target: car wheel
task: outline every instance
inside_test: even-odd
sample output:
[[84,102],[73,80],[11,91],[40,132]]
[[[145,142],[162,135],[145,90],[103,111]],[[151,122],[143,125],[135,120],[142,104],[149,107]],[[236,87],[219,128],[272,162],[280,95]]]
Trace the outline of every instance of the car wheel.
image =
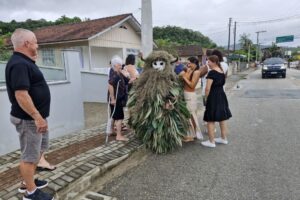
[[262,75],[262,79],[266,78],[265,77],[265,75]]
[[286,78],[286,74],[284,74],[283,73],[282,78]]

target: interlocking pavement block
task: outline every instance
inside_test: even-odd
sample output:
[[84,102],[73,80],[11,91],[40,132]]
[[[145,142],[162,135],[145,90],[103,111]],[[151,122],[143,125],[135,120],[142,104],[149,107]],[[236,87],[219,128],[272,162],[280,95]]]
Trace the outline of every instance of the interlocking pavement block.
[[18,194],[18,191],[16,190],[14,190],[2,196],[1,197],[6,200],[7,199],[14,197]]
[[3,190],[1,190],[0,193],[0,198],[8,193],[7,191]]
[[15,197],[11,197],[13,198],[9,198],[8,200],[19,200],[19,198]]
[[66,173],[62,172],[57,172],[55,175],[50,177],[51,180],[54,180],[64,175]]
[[53,182],[50,182],[48,185],[49,188],[56,192],[57,191],[59,191],[62,187],[62,186],[57,184]]
[[69,185],[67,184],[69,183],[61,178],[57,178],[59,179],[55,179],[53,182],[56,184],[60,185],[62,187],[66,187],[64,186]]
[[80,175],[82,174],[79,174],[73,171],[71,171],[67,173],[68,176],[73,178],[76,179],[82,176]]
[[84,175],[86,172],[83,170],[77,167],[77,169],[76,167],[73,171],[81,175]]
[[65,175],[60,178],[68,182],[69,183],[71,183],[74,179],[74,178],[67,175]]
[[86,172],[90,171],[92,168],[89,167],[84,164],[85,165],[80,165],[82,166],[78,167]]

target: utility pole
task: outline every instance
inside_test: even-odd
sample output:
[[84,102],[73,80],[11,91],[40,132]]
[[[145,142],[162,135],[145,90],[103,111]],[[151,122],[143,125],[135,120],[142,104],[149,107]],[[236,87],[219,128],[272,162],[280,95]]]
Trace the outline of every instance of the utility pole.
[[265,30],[263,31],[258,31],[256,32],[257,36],[257,40],[256,55],[256,64],[259,58],[259,49],[260,51],[259,44],[259,34],[262,33],[267,32]]
[[236,37],[236,27],[237,23],[235,20],[234,25],[234,40],[233,53],[235,53]]
[[250,62],[250,53],[251,47],[250,49],[251,45],[250,43],[248,46],[248,65]]
[[229,23],[228,27],[229,25],[228,39],[228,50],[227,48],[228,52],[228,56],[229,55],[230,45],[230,38],[231,30],[231,26],[232,18],[229,18]]
[[142,38],[142,49],[143,57],[146,57],[152,52],[153,48],[153,34],[152,15],[152,0],[142,0],[142,14],[141,18]]

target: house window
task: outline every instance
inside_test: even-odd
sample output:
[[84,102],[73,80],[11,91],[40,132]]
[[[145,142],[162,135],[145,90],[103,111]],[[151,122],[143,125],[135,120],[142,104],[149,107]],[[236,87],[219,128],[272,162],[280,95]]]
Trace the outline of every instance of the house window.
[[130,48],[126,49],[126,51],[127,56],[130,54],[132,54],[136,56],[138,55],[139,51],[138,49],[131,49]]
[[43,65],[48,66],[55,66],[55,56],[54,49],[42,49],[42,59]]

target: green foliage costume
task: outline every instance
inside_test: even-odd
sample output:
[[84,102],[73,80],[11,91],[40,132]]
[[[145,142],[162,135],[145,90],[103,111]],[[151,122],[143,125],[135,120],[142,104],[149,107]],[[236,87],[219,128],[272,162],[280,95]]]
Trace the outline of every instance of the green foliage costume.
[[143,141],[147,148],[151,149],[154,153],[166,153],[182,145],[182,137],[185,136],[189,128],[189,122],[190,114],[186,107],[183,96],[183,89],[176,76],[171,65],[172,56],[164,51],[153,51],[145,61],[144,71],[135,82],[133,87],[130,92],[127,105],[129,109],[130,113],[129,123],[134,130],[137,136]]

